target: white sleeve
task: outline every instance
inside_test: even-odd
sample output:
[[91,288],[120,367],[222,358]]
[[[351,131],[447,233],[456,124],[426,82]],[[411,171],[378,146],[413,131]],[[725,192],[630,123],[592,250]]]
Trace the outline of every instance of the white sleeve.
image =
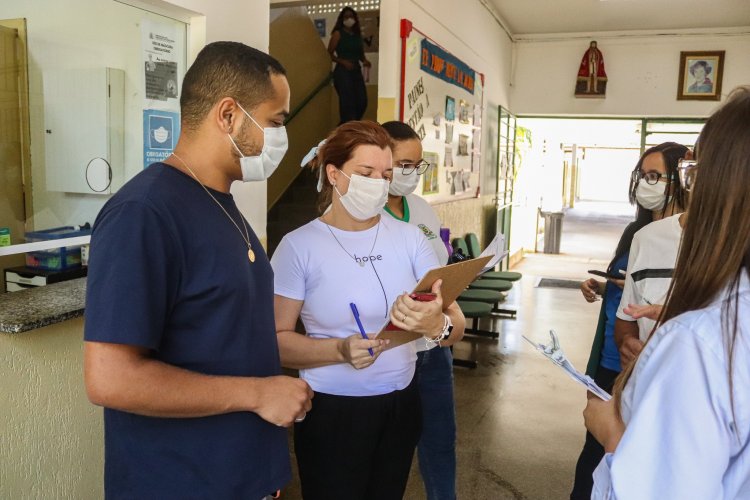
[[430,241],[430,244],[437,256],[439,265],[447,265],[449,257],[448,251],[443,241],[440,237],[440,229],[442,224],[433,208],[425,202],[427,212],[425,215],[429,221],[428,228],[434,232],[437,237],[436,242],[434,243]]
[[593,480],[594,482],[591,497],[592,500],[616,500],[612,489],[611,474],[611,468],[612,454],[607,452],[593,473]]
[[275,251],[271,259],[271,263],[274,273],[274,294],[296,300],[304,300],[306,288],[305,284],[306,270],[299,254],[288,237],[284,237]]
[[632,277],[632,273],[638,261],[638,254],[640,250],[640,242],[639,233],[636,233],[631,243],[629,253],[627,271],[621,300],[616,313],[616,317],[622,320],[634,322],[636,320],[624,312],[624,308],[631,304],[640,304],[641,302],[638,291]]
[[731,415],[728,378],[723,358],[709,348],[695,332],[691,332],[688,325],[671,321],[658,330],[651,342],[657,342],[641,355],[629,384],[633,384],[630,417],[624,434],[611,459],[603,463],[595,477],[600,491],[609,482],[608,494],[599,491],[600,496],[591,498],[646,499],[724,498],[722,484],[729,462],[734,435],[730,429]]
[[410,226],[414,228],[415,242],[415,249],[412,260],[412,266],[415,278],[419,280],[430,270],[441,266],[437,256],[430,242],[423,235],[420,230],[414,226]]

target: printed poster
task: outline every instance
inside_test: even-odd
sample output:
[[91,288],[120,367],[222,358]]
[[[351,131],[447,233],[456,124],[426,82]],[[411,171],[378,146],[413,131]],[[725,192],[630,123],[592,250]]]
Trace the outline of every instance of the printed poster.
[[179,28],[173,25],[157,22],[147,19],[141,19],[141,25],[144,77],[145,101],[160,101],[178,106],[180,83],[178,62],[183,60],[184,48]]
[[161,162],[170,156],[176,144],[180,131],[180,114],[176,112],[150,109],[143,110],[143,129],[144,133],[143,142],[143,163],[144,169],[154,162]]

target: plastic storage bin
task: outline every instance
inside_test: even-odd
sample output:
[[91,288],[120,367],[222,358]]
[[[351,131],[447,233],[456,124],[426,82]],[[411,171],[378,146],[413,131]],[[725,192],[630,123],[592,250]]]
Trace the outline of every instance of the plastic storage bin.
[[[79,267],[81,266],[81,248],[80,245],[26,253],[26,266],[33,268],[53,271],[57,271]],[[25,233],[27,243],[91,235],[90,229],[81,229],[71,226],[65,226],[50,229]]]

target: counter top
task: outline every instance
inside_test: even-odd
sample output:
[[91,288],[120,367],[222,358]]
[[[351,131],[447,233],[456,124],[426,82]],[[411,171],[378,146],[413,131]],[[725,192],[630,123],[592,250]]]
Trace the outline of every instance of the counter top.
[[0,333],[15,334],[39,328],[80,316],[84,314],[86,278],[81,278],[15,292],[0,294]]

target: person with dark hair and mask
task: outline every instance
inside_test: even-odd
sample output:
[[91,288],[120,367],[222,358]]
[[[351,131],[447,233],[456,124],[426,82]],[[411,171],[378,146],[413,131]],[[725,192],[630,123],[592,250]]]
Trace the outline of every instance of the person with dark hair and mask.
[[286,429],[310,410],[312,393],[305,381],[282,375],[273,316],[273,271],[259,240],[229,192],[233,181],[261,181],[271,176],[287,149],[283,124],[289,110],[290,91],[283,67],[269,55],[237,42],[214,42],[203,48],[184,77],[181,98],[182,131],[173,154],[165,162],[152,164],[129,181],[102,208],[93,227],[87,286],[84,355],[85,388],[92,403],[105,407],[105,498],[243,498],[259,500],[282,488],[291,478]]
[[[307,500],[330,499],[364,499],[395,500],[403,498],[422,423],[420,401],[415,374],[416,351],[413,341],[388,349],[386,340],[372,338],[388,320],[402,330],[419,333],[430,342],[452,342],[462,337],[465,323],[457,304],[443,304],[440,279],[433,284],[434,301],[419,302],[407,294],[429,270],[441,265],[430,245],[418,228],[383,214],[393,173],[392,144],[389,135],[377,122],[355,121],[338,126],[315,151],[312,166],[320,170],[322,216],[283,237],[272,258],[275,280],[275,315],[282,366],[300,370],[300,377],[309,383],[315,393],[314,406],[303,421],[295,425],[294,441],[303,497]],[[301,318],[306,334],[297,333],[297,320]]]
[[334,86],[339,96],[339,104],[340,124],[354,120],[361,120],[367,108],[368,101],[365,83],[360,64],[368,68],[372,65],[365,56],[363,39],[358,15],[356,11],[347,5],[340,12],[332,31],[328,46],[328,51],[332,60],[336,64],[333,73]]
[[627,271],[622,296],[616,314],[614,333],[623,368],[635,358],[642,348],[655,323],[653,316],[658,313],[672,281],[674,267],[677,257],[686,216],[683,212],[688,208],[688,192],[680,185],[678,171],[680,160],[693,158],[687,147],[671,142],[671,147],[645,155],[639,171],[635,172],[631,181],[631,200],[635,199],[642,208],[650,210],[654,221],[636,233],[631,244]]
[[[417,354],[417,379],[423,411],[423,432],[417,447],[419,467],[428,500],[450,500],[456,498],[456,422],[453,389],[453,377],[451,343],[436,345],[419,338],[416,342]],[[439,262],[444,265],[448,260],[448,252],[439,234],[441,224],[432,207],[421,197],[413,193],[420,181],[422,174],[432,167],[422,157],[423,149],[419,135],[408,125],[399,121],[392,121],[381,124],[393,140],[393,174],[389,189],[388,200],[384,210],[389,216],[418,227],[435,252]]]
[[[636,233],[654,221],[654,210],[645,208],[640,200],[652,207],[657,206],[662,199],[655,197],[651,201],[645,194],[649,188],[638,187],[642,181],[646,186],[650,186],[655,176],[652,172],[661,172],[662,165],[677,165],[679,159],[688,155],[687,147],[671,142],[666,142],[650,148],[643,153],[634,168],[630,183],[630,202],[637,206],[636,217],[624,230],[616,248],[612,259],[606,270],[609,277],[606,282],[591,278],[581,283],[581,291],[586,301],[592,303],[602,296],[602,303],[598,323],[586,372],[604,390],[611,393],[617,376],[621,371],[620,355],[614,337],[617,310],[621,300],[632,241]],[[584,446],[580,454],[576,465],[574,485],[570,495],[570,500],[582,500],[590,498],[593,484],[592,474],[604,455],[604,449],[588,431]],[[665,185],[655,184],[655,192],[675,189]],[[657,208],[656,218],[667,209],[663,204]],[[669,209],[671,213],[679,209],[679,205],[672,204]],[[638,192],[643,193],[638,198]]]

